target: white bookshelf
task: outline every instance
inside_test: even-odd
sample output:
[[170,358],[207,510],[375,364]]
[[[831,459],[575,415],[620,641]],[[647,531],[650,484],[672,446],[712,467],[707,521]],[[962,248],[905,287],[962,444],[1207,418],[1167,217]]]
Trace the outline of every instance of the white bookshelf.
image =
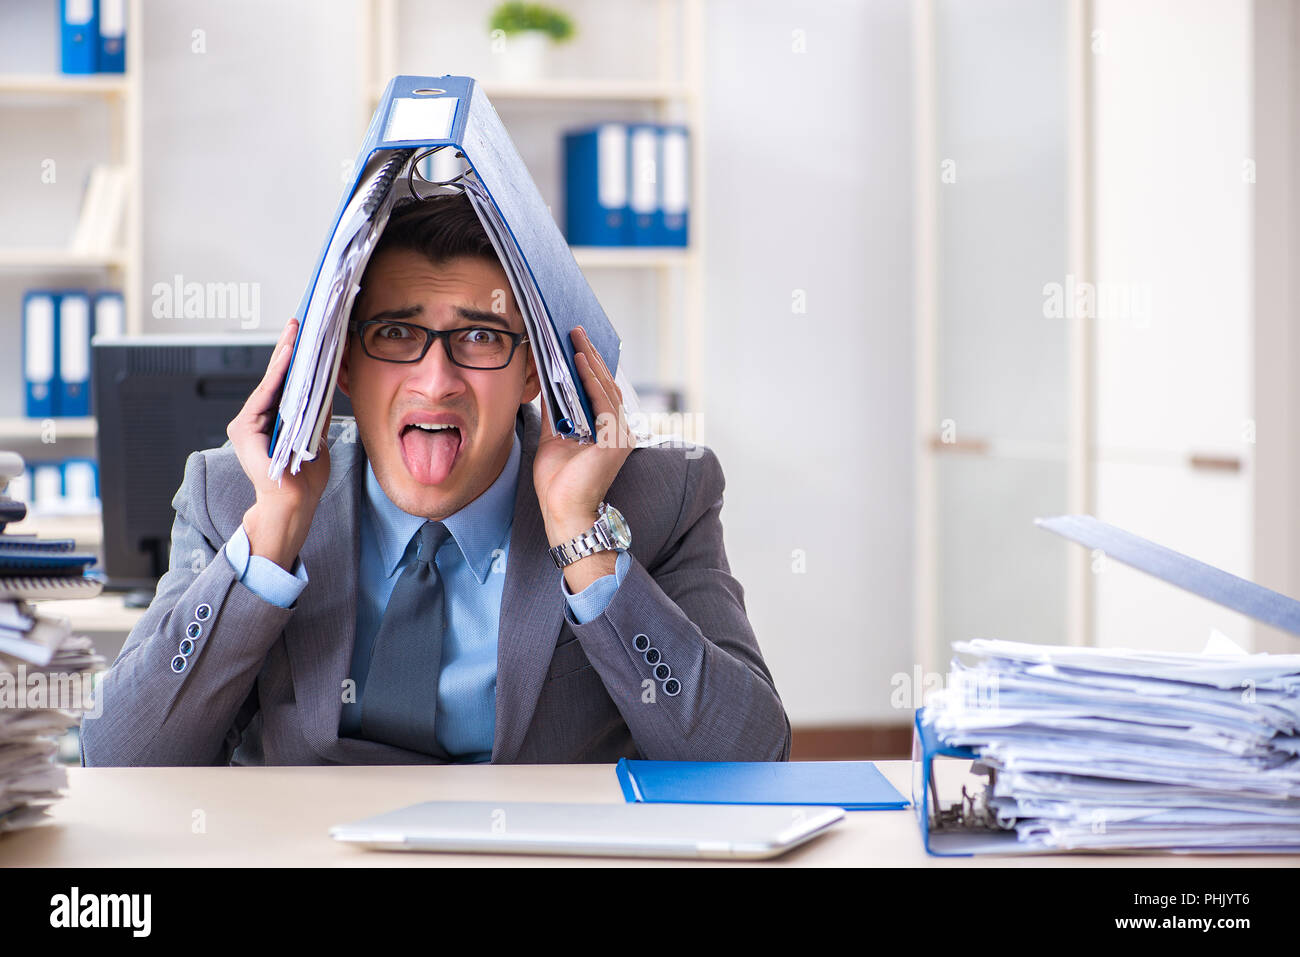
[[57,247],[10,248],[0,248],[0,268],[34,270],[98,270],[105,269],[125,272],[129,264],[129,254],[122,250],[104,254],[94,254],[80,253]]
[[[44,285],[46,273],[84,272],[103,275],[102,285],[123,291],[126,332],[139,333],[141,311],[139,303],[142,253],[141,103],[142,47],[142,0],[127,0],[127,61],[125,73],[81,75],[0,73],[0,96],[38,110],[48,101],[64,108],[69,100],[85,100],[88,108],[107,108],[109,115],[109,161],[127,169],[128,191],[121,247],[106,254],[86,254],[59,247],[0,247],[0,271],[30,273],[32,286]],[[56,448],[45,444],[51,422],[56,441],[73,440],[78,453],[97,435],[94,417],[57,417],[43,419],[0,416],[0,447],[11,447],[34,460],[39,452]],[[75,539],[79,547],[96,550],[102,543],[102,521],[98,514],[31,514],[20,523],[10,524],[6,531]],[[21,328],[6,330],[15,342],[21,340]],[[66,602],[88,612],[85,602]]]
[[[657,385],[682,391],[685,411],[696,415],[695,439],[703,442],[704,379],[701,353],[704,291],[705,182],[704,165],[706,138],[702,97],[704,38],[702,0],[656,0],[656,10],[660,31],[656,76],[647,79],[611,77],[593,78],[544,77],[524,84],[483,79],[483,90],[494,104],[546,104],[548,108],[568,104],[579,108],[592,104],[649,106],[658,122],[683,121],[690,131],[690,245],[684,248],[624,247],[573,247],[574,257],[582,269],[643,269],[657,276],[658,310],[654,318],[658,358]],[[398,69],[398,47],[401,34],[401,4],[394,0],[369,0],[359,32],[362,89],[370,90],[360,125],[367,123],[390,77],[409,70]],[[590,111],[575,113],[575,124],[589,122]],[[680,280],[681,300],[671,294]]]
[[18,440],[39,441],[46,432],[46,423],[52,423],[55,435],[59,438],[95,438],[97,425],[95,417],[52,417],[48,419],[20,417],[2,417],[0,421],[0,436]]
[[582,268],[657,268],[684,267],[692,263],[696,254],[694,250],[678,247],[571,247],[576,261]]
[[[142,40],[142,0],[127,0],[127,60],[125,73],[80,75],[0,73],[0,92],[7,100],[31,98],[30,107],[37,109],[51,97],[63,104],[67,98],[85,98],[89,107],[102,103],[109,111],[109,161],[127,169],[128,191],[121,248],[106,254],[85,254],[58,247],[0,247],[0,270],[30,272],[32,287],[45,284],[45,274],[73,271],[104,274],[103,286],[121,289],[124,299],[126,331],[140,333],[141,314],[140,301],[142,246],[141,110]],[[43,419],[0,418],[0,445],[40,440]],[[94,420],[55,418],[56,434],[64,438],[94,438]],[[21,329],[5,330],[14,341],[20,341]],[[51,21],[50,29],[57,29],[57,21]]]
[[79,75],[53,74],[0,74],[0,93],[15,94],[23,93],[80,96],[128,97],[134,92],[128,74],[101,74]]

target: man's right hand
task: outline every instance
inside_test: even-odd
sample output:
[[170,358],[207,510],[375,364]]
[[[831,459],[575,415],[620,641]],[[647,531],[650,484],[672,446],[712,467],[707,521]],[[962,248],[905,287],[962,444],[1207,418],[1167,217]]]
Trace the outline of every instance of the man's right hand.
[[314,513],[328,481],[330,470],[327,441],[328,420],[314,461],[304,462],[296,476],[286,470],[278,483],[268,478],[270,440],[269,429],[277,413],[277,394],[286,375],[299,325],[298,319],[291,319],[282,333],[263,379],[252,393],[239,413],[228,425],[227,432],[243,470],[254,486],[257,501],[243,516],[243,526],[249,540],[251,554],[267,558],[286,570],[291,569],[306,539]]

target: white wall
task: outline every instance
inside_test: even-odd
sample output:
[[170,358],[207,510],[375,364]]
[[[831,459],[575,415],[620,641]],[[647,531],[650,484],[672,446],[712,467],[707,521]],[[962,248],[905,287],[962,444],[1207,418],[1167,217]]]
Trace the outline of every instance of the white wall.
[[940,167],[924,173],[937,179],[937,285],[935,421],[924,424],[936,436],[951,428],[948,441],[986,441],[993,453],[988,456],[950,450],[935,452],[936,632],[933,662],[946,672],[954,642],[979,637],[1046,643],[1065,641],[1066,548],[1032,523],[1034,518],[1067,511],[1067,473],[1063,453],[1068,431],[1068,321],[1045,316],[1043,289],[1066,281],[1067,148],[1065,27],[1067,6],[1063,0],[940,0],[934,4],[935,147]]
[[[312,0],[225,0],[219,5],[201,0],[146,4],[143,131],[144,223],[143,303],[151,304],[153,285],[182,274],[186,281],[259,283],[262,331],[278,331],[296,308],[343,189],[342,170],[353,161],[362,134],[357,127],[363,93],[357,86],[359,48],[355,38],[361,10],[356,2],[319,3]],[[240,318],[193,320],[148,316],[144,320],[145,332],[239,330]],[[195,52],[195,30],[202,30],[203,52]]]
[[[911,672],[912,461],[911,132],[910,14],[906,2],[795,4],[727,0],[708,7],[709,263],[706,346],[708,435],[729,477],[723,517],[733,569],[744,586],[752,622],[793,722],[899,721],[888,702],[890,675]],[[791,313],[794,290],[806,291],[807,313]],[[794,30],[804,30],[806,53],[792,53]],[[806,572],[791,571],[796,549],[805,554]]]
[[[1300,384],[1294,371],[1300,367],[1300,331],[1297,327],[1300,251],[1300,190],[1294,185],[1300,150],[1300,8],[1290,0],[1254,0],[1254,154],[1258,162],[1254,213],[1255,413],[1259,435],[1256,447],[1254,549],[1255,581],[1287,595],[1300,596],[1300,503],[1295,492],[1300,483]],[[1261,626],[1256,628],[1256,651],[1294,653],[1296,639],[1288,634]]]
[[[1253,446],[1246,429],[1253,420],[1252,210],[1255,186],[1242,172],[1254,153],[1252,142],[1252,14],[1249,0],[1098,0],[1094,8],[1103,51],[1094,55],[1096,273],[1099,284],[1128,284],[1149,289],[1150,314],[1099,316],[1096,321],[1096,514],[1101,518],[1238,575],[1252,578]],[[1216,628],[1249,648],[1254,635],[1250,620],[1113,562],[1096,578],[1096,642],[1108,646],[1198,651]],[[1189,469],[1186,457],[1195,453],[1240,458],[1242,471]]]

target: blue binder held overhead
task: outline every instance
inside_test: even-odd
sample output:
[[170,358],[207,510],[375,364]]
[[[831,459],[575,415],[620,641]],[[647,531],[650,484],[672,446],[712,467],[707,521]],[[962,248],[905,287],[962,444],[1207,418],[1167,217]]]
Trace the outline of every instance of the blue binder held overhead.
[[[575,366],[570,332],[580,324],[622,388],[629,411],[635,411],[635,394],[619,367],[620,342],[493,107],[473,78],[397,76],[390,81],[371,120],[355,165],[356,179],[345,191],[297,314],[301,322],[272,440],[270,477],[313,458],[325,423],[347,334],[345,326],[361,275],[399,193],[421,196],[441,188],[466,192],[495,247],[524,318],[542,383],[542,398],[559,433],[586,441],[596,435],[596,418]],[[444,148],[460,154],[468,168],[451,183],[420,183],[418,164]]]

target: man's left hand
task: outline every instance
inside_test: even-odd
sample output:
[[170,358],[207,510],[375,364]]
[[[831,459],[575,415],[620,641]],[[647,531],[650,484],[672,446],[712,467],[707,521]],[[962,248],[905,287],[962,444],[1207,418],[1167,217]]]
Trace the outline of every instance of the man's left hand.
[[[542,404],[544,426],[534,461],[534,483],[550,546],[554,547],[588,530],[598,518],[597,508],[636,443],[628,425],[621,390],[581,325],[571,333],[577,369],[596,418],[594,443],[580,443],[555,434],[545,400]],[[579,560],[564,570],[569,589],[575,593],[605,574],[613,574],[615,557],[612,552],[601,552]]]

